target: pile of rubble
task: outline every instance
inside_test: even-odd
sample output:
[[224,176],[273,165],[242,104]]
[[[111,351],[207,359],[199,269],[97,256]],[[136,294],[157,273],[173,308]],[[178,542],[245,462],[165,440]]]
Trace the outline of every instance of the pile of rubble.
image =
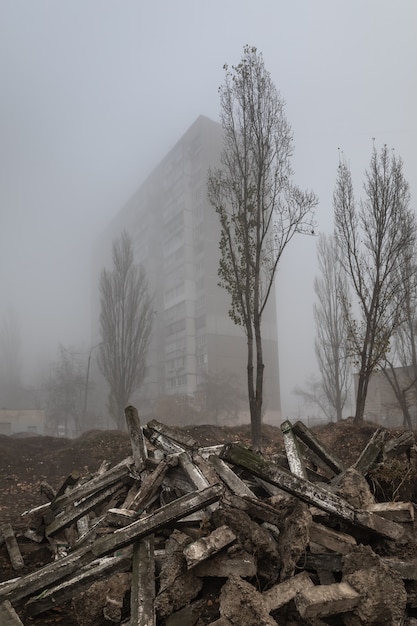
[[41,487],[49,502],[23,514],[28,526],[23,538],[16,537],[10,524],[1,526],[1,534],[16,574],[24,567],[19,540],[48,545],[54,555],[50,562],[34,572],[0,583],[0,625],[7,626],[32,623],[33,619],[71,601],[74,618],[80,626],[99,626],[103,624],[193,626],[337,625],[355,626],[364,624],[417,626],[417,545],[414,535],[414,504],[410,501],[375,501],[367,479],[395,459],[405,477],[417,476],[414,435],[410,431],[390,440],[388,432],[378,428],[353,466],[347,468],[302,422],[282,424],[286,454],[270,459],[238,443],[201,448],[184,432],[153,421],[142,428],[135,407],[126,408],[126,417],[132,445],[132,455],[110,469],[105,461],[94,476],[81,476],[73,472],[56,492],[46,483]]

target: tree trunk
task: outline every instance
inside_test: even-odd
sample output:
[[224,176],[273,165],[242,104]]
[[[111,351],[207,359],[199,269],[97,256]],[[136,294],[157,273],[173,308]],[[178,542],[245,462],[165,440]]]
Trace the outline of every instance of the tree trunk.
[[336,420],[337,422],[341,421],[342,417],[343,407],[342,398],[342,394],[339,383],[339,378],[340,377],[336,376]]
[[338,405],[337,410],[336,417],[336,421],[338,422],[342,420],[342,410],[340,406],[341,405]]
[[124,404],[120,404],[117,417],[117,428],[122,431],[126,431],[126,426],[125,415],[124,413],[127,403],[122,403]]
[[412,429],[411,417],[409,411],[408,406],[406,406],[403,410],[403,427],[407,429]]
[[127,430],[126,429],[125,409],[129,403],[119,398],[112,398],[110,391],[109,398],[109,402],[108,407],[110,415],[115,423],[117,429],[123,431]]
[[262,422],[261,408],[258,404],[256,398],[252,398],[254,399],[250,402],[251,426],[251,430],[252,442],[253,449],[259,451],[261,448]]
[[264,369],[262,345],[260,322],[259,318],[255,323],[256,358],[256,381],[255,392],[253,400],[253,404],[251,404],[251,421],[252,443],[255,450],[261,450],[262,434],[262,416],[263,394],[263,375]]
[[358,383],[357,395],[356,400],[356,409],[354,421],[357,423],[364,422],[364,414],[368,383],[369,381],[369,376],[365,373],[361,371],[359,374]]
[[402,411],[403,413],[403,426],[404,428],[412,430],[412,426],[410,413],[405,391],[402,391],[401,396],[401,403],[400,401]]
[[261,429],[261,418],[258,409],[256,389],[254,382],[254,352],[252,328],[247,328],[247,343],[248,349],[247,372],[248,394],[250,412],[251,428],[252,444],[255,449],[260,449]]

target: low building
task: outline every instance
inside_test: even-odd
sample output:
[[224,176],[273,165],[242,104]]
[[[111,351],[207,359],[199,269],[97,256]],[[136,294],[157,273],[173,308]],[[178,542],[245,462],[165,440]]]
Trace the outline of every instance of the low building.
[[7,435],[9,436],[20,433],[27,433],[41,435],[45,434],[45,410],[34,410],[30,409],[24,410],[18,410],[0,409],[0,434]]

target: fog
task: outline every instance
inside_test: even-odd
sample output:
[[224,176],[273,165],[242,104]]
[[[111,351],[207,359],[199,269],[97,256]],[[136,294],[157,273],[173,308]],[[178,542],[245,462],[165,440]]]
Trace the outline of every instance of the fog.
[[[245,43],[255,46],[263,53],[265,64],[287,105],[286,114],[293,128],[295,148],[293,163],[297,184],[318,194],[317,232],[332,230],[332,196],[340,148],[350,163],[359,195],[364,171],[369,162],[374,138],[377,147],[386,143],[402,157],[415,206],[417,195],[417,41],[415,34],[417,7],[415,0],[262,0],[258,3],[241,0],[201,2],[194,0],[157,1],[115,0],[0,0],[0,64],[1,86],[0,113],[0,316],[11,306],[18,314],[21,329],[24,381],[35,385],[43,366],[54,357],[59,344],[77,346],[88,352],[90,340],[91,279],[89,263],[93,242],[145,178],[200,114],[219,119],[218,86],[223,82],[223,63],[238,63]],[[277,282],[282,407],[283,417],[296,417],[304,411],[292,391],[314,372],[313,280],[316,272],[315,237],[300,237],[288,247],[280,267]]]

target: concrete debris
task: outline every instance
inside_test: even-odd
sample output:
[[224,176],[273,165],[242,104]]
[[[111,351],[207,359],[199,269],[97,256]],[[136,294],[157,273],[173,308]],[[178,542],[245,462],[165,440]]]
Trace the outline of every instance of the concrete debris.
[[0,584],[0,619],[6,624],[28,624],[30,619],[71,602],[74,619],[80,626],[109,623],[137,626],[270,626],[280,624],[315,626],[338,623],[345,626],[417,624],[417,544],[414,531],[414,502],[389,501],[374,496],[375,469],[400,458],[405,463],[415,463],[414,437],[411,432],[390,440],[386,431],[376,431],[352,467],[346,467],[302,422],[282,424],[286,456],[271,459],[238,443],[203,448],[181,431],[153,420],[142,427],[135,407],[126,408],[126,420],[132,443],[132,455],[112,468],[104,461],[95,475],[84,476],[74,471],[56,492],[46,482],[42,489],[47,503],[23,514],[28,530],[17,538],[10,524],[0,526],[0,539],[6,544],[13,567],[18,573],[25,565],[19,545],[28,542],[49,546],[53,558],[39,569]]

